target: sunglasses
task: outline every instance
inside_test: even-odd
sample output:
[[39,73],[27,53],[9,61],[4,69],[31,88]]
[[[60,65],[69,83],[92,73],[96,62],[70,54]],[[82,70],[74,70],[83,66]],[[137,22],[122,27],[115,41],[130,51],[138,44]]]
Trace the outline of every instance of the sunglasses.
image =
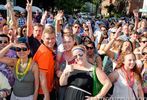
[[146,55],[147,53],[147,52],[143,52],[142,55]]
[[86,49],[89,50],[90,48],[90,50],[94,49],[94,47],[90,47],[86,46]]
[[26,30],[23,30],[23,32],[26,32]]
[[78,54],[74,56],[74,59],[77,59],[78,55],[79,57],[83,57],[83,54]]
[[9,43],[7,42],[9,41],[4,41],[0,40],[0,44],[4,43],[5,44]]
[[147,41],[141,41],[142,43],[146,43]]
[[78,26],[74,26],[74,28],[79,28],[77,29],[81,28]]
[[90,31],[88,29],[84,31]]
[[27,51],[29,49],[25,47],[19,48],[21,47],[17,47],[16,46],[15,51],[19,52],[22,51]]

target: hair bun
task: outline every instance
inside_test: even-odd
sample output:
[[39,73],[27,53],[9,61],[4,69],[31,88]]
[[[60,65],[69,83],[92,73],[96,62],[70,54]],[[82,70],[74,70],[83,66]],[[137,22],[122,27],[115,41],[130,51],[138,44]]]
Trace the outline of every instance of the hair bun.
[[27,43],[27,38],[25,37],[19,37],[17,41],[19,43]]

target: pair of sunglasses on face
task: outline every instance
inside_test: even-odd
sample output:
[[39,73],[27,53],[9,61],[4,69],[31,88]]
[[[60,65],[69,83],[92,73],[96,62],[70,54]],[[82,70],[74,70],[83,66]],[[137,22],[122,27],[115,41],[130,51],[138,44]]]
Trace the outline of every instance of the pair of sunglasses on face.
[[146,43],[147,41],[141,41],[142,43]]
[[90,47],[86,46],[86,49],[89,50],[90,48],[90,50],[94,49],[94,47]]
[[74,28],[79,28],[77,29],[81,28],[78,26],[74,26]]
[[143,52],[142,55],[146,55],[147,53],[147,52]]
[[0,40],[0,44],[3,44],[1,43],[6,44],[9,42],[7,41]]
[[17,52],[23,51],[27,51],[29,49],[25,47],[19,48],[21,47],[15,47],[14,51],[15,50]]
[[81,54],[78,54],[74,56],[74,59],[77,59],[79,57],[83,57],[83,56],[82,52]]

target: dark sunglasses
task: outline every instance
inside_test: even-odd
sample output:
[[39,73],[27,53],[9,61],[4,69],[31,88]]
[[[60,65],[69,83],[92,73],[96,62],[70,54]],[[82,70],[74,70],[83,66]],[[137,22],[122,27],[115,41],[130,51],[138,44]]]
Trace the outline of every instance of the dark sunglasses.
[[5,44],[9,43],[7,42],[9,41],[4,41],[0,40],[0,44],[4,43]]
[[87,51],[89,48],[90,50],[94,49],[94,47],[90,47],[86,46]]
[[89,31],[89,29],[88,29],[84,31]]
[[74,28],[79,28],[77,29],[81,28],[78,26],[74,26]]
[[78,54],[74,56],[74,59],[77,59],[78,55],[79,57],[83,57],[83,54]]
[[26,32],[26,30],[23,30],[23,32]]
[[21,47],[17,47],[16,46],[15,51],[20,52],[22,50],[23,51],[27,51],[29,49],[25,47],[19,48]]
[[143,52],[142,55],[146,55],[147,53],[147,52]]
[[142,43],[146,43],[147,41],[141,41]]

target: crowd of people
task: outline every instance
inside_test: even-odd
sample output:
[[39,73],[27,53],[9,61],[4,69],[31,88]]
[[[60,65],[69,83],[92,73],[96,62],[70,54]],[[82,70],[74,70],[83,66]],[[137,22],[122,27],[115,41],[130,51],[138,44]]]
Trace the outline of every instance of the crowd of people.
[[[37,10],[35,16],[32,12],[32,6],[33,0],[29,1],[27,0],[26,8],[26,12],[21,12],[19,16],[17,14],[14,10],[10,2],[8,2],[5,6],[9,14],[9,20],[4,17],[3,14],[0,14],[0,100],[97,100],[101,99],[120,100],[144,100],[147,96],[147,23],[147,19],[145,18],[140,19],[139,14],[136,9],[133,12],[134,16],[130,18],[122,17],[124,18],[106,19],[85,19],[80,16],[74,18],[70,15],[67,17],[61,9],[55,15],[46,10],[41,16]],[[98,82],[94,81],[96,76]],[[95,84],[99,86],[95,88]],[[98,92],[93,91],[98,89]]]

